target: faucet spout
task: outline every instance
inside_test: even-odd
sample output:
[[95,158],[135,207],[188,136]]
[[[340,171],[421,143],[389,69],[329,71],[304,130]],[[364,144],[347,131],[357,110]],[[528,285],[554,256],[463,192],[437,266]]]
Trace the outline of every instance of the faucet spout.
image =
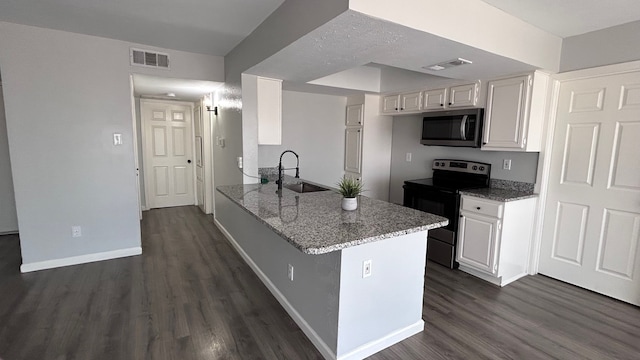
[[276,183],[277,183],[278,187],[278,192],[282,192],[281,191],[283,187],[283,175],[284,171],[289,169],[284,169],[282,165],[282,159],[285,153],[292,153],[296,158],[296,173],[295,177],[299,179],[299,158],[298,154],[291,150],[286,150],[281,153],[279,160],[278,171],[278,179]]

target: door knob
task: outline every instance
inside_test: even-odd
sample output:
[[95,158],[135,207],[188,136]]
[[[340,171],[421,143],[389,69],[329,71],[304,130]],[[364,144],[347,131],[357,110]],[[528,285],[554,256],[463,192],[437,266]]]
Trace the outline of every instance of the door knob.
[[190,164],[192,161],[191,160],[187,160],[188,163]]

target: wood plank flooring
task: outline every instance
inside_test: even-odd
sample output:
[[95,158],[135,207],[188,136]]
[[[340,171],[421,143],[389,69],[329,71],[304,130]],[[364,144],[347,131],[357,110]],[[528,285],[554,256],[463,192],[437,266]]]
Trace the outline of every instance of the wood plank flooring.
[[[21,262],[18,236],[0,236],[0,359],[30,359],[322,359],[318,352],[251,270],[235,252],[212,222],[194,206],[145,211],[142,225],[143,255],[134,257],[23,274],[18,271]],[[542,276],[527,277],[501,289],[458,271],[451,271],[431,262],[427,269],[424,306],[425,331],[371,357],[376,360],[389,359],[640,359],[640,309]]]

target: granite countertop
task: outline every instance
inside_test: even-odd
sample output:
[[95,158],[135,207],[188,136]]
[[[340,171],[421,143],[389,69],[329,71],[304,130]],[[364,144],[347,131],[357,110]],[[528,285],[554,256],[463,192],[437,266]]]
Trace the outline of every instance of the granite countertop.
[[492,188],[471,189],[460,191],[461,195],[466,195],[478,197],[496,201],[506,202],[519,200],[526,199],[539,196],[536,194],[532,191],[526,190],[522,190],[499,188]]
[[363,244],[407,234],[446,226],[449,222],[446,218],[363,196],[359,196],[358,209],[354,211],[342,211],[341,206],[341,195],[333,191],[323,191],[300,194],[284,188],[280,197],[276,193],[277,185],[270,184],[254,184],[219,186],[217,190],[274,231],[302,252],[309,254],[323,254]]

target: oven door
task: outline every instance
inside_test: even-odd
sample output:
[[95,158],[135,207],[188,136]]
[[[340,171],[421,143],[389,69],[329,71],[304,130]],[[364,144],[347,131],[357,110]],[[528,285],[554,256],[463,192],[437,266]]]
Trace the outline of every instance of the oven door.
[[455,191],[443,190],[425,186],[413,186],[409,184],[404,184],[404,206],[427,212],[445,217],[449,220],[449,224],[445,227],[431,230],[428,233],[428,247],[427,258],[450,268],[457,268],[457,263],[455,259],[456,234],[458,222],[459,204],[459,196]]

